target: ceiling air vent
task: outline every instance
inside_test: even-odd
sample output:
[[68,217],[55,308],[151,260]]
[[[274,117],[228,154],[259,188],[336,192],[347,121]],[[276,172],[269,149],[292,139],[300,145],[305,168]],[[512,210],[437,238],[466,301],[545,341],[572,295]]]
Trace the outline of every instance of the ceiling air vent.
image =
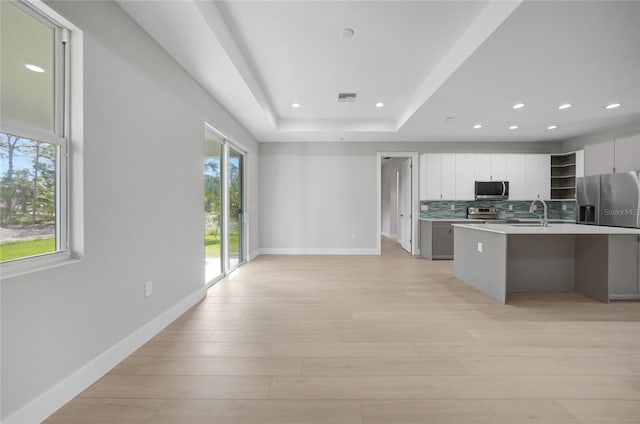
[[338,93],[338,102],[355,102],[356,100],[357,94],[355,93]]

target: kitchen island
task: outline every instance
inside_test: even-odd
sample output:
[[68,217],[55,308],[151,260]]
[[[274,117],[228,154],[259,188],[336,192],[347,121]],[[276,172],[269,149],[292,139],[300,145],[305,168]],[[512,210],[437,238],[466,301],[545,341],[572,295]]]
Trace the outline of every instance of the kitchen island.
[[575,291],[600,301],[640,299],[640,229],[568,224],[551,224],[547,227],[531,224],[477,224],[461,223],[454,225],[454,276],[499,301],[506,304],[508,292],[566,292]]

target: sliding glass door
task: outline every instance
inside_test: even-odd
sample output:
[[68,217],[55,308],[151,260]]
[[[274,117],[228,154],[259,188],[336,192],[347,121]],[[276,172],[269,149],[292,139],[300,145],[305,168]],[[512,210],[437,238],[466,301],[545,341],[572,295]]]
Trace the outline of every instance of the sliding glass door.
[[228,149],[228,207],[228,224],[229,246],[229,269],[233,269],[244,261],[243,252],[243,178],[243,154],[230,147]]
[[205,142],[204,174],[205,190],[204,196],[205,226],[205,283],[214,281],[223,275],[223,252],[222,248],[223,230],[223,200],[222,196],[223,192],[222,188],[223,164],[223,142],[216,139],[216,137],[207,132]]
[[205,132],[204,180],[205,248],[205,284],[210,285],[234,269],[245,261],[244,198],[244,154],[235,146],[207,126]]

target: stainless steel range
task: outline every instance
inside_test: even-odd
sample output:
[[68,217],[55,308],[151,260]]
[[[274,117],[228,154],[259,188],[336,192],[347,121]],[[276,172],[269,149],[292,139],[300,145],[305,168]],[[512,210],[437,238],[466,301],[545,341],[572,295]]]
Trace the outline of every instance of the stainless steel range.
[[483,208],[469,207],[467,209],[467,218],[470,219],[493,220],[499,220],[499,210],[494,207]]

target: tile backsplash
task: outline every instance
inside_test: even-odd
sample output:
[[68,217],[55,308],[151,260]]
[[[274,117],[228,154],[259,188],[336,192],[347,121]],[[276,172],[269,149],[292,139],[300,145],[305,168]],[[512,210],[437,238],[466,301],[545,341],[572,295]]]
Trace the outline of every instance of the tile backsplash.
[[[420,217],[433,219],[444,218],[467,218],[467,207],[495,207],[499,209],[499,219],[536,219],[538,215],[542,215],[542,205],[538,203],[538,210],[533,214],[529,213],[530,201],[488,201],[420,201],[421,207]],[[547,201],[549,219],[575,220],[576,201],[572,200],[566,201]],[[429,206],[427,211],[422,210],[424,205]],[[513,210],[509,210],[510,204]],[[566,210],[563,210],[563,206],[566,206]],[[453,204],[454,209],[451,208]]]

